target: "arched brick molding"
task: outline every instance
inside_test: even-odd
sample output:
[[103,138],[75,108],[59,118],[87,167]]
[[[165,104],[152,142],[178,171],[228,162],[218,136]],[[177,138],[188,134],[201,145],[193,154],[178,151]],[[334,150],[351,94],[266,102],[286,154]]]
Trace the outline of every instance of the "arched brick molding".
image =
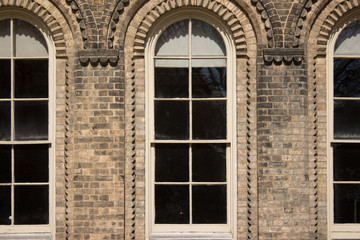
[[[315,46],[319,55],[326,55],[326,50],[327,44],[331,34],[335,26],[339,19],[347,13],[359,7],[360,5],[360,0],[338,0],[334,1],[326,1],[319,5],[314,13],[313,17],[309,19],[307,23],[311,26],[311,30],[308,38],[312,40],[316,39]],[[320,6],[322,8],[319,10]]]
[[142,20],[136,32],[133,47],[135,56],[143,56],[144,52],[145,43],[145,39],[153,23],[163,14],[174,9],[186,6],[191,7],[201,7],[208,10],[213,12],[219,16],[229,27],[234,36],[237,55],[245,55],[247,46],[246,45],[244,29],[243,30],[244,23],[239,22],[246,16],[242,12],[234,13],[232,9],[236,7],[230,1],[226,7],[222,2],[207,0],[187,0],[183,1],[171,0],[166,1],[160,2],[157,6],[153,7]]
[[360,5],[360,1],[358,0],[348,0],[338,4],[330,13],[326,18],[322,25],[318,36],[317,47],[318,53],[320,53],[325,54],[326,50],[326,46],[330,36],[331,32],[334,28],[334,27],[337,22],[344,14],[357,7]]
[[152,25],[166,13],[173,10],[179,11],[189,9],[201,9],[221,21],[232,32],[237,57],[236,62],[236,73],[237,115],[238,121],[236,126],[238,130],[237,141],[238,151],[237,155],[238,175],[237,189],[238,193],[238,215],[236,220],[238,224],[237,235],[239,239],[257,239],[258,218],[257,205],[257,182],[256,117],[256,71],[257,41],[255,29],[246,12],[233,2],[227,2],[225,6],[221,1],[213,0],[160,0],[147,2],[137,8],[133,14],[121,19],[130,18],[125,36],[115,36],[114,44],[118,43],[122,47],[121,37],[124,38],[125,72],[125,116],[126,120],[125,145],[126,152],[125,157],[125,224],[125,239],[144,239],[146,234],[145,229],[145,123],[145,67],[144,52],[147,37]]

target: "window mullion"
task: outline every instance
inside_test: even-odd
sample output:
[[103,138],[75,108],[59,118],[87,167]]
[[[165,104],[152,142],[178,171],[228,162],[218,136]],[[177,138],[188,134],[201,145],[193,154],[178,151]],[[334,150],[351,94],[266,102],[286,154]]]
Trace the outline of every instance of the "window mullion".
[[[11,66],[11,74],[10,72],[11,78],[10,91],[11,111],[10,116],[11,114],[11,120],[10,127],[11,125],[10,134],[10,138],[12,142],[14,139],[14,100],[13,102],[14,96],[14,78],[15,74],[14,63],[14,38],[13,23],[13,19],[11,19],[10,22],[10,42],[11,50],[10,48]],[[14,191],[15,193],[15,185],[14,187],[15,179],[15,172],[14,147],[12,144],[11,151],[11,225],[14,225],[14,217],[15,199],[14,201],[15,196]]]
[[11,152],[11,225],[14,225],[14,202],[15,204],[14,197],[14,191],[15,185],[14,187],[15,179],[15,173],[14,166],[15,168],[14,157],[14,148],[12,145]]
[[190,118],[189,120],[190,140],[192,140],[192,101],[192,61],[191,57],[192,47],[192,41],[191,37],[192,31],[192,20],[190,17],[189,22],[189,34],[188,42],[189,42],[188,46],[189,72],[188,70],[189,74],[189,100],[190,98],[189,105],[189,114]]
[[[193,133],[192,128],[192,81],[192,61],[191,57],[192,53],[192,20],[190,17],[189,22],[189,37],[188,42],[189,42],[188,46],[189,70],[189,100],[190,98],[189,105],[189,112],[190,120],[189,118],[190,142],[193,138],[192,133]],[[189,223],[192,224],[192,217],[193,219],[192,212],[192,204],[193,206],[192,199],[192,153],[191,155],[192,149],[192,145],[193,144],[189,143],[189,192]]]
[[192,145],[190,142],[189,147],[189,217],[190,215],[189,223],[192,224],[192,192],[192,160]]
[[15,71],[14,54],[14,38],[13,23],[13,19],[11,19],[10,22],[10,33],[11,51],[11,84],[10,88],[11,94],[10,92],[11,110],[11,128],[10,133],[11,131],[10,137],[11,135],[11,141],[15,140],[14,139],[14,84],[15,78],[14,80],[15,75]]

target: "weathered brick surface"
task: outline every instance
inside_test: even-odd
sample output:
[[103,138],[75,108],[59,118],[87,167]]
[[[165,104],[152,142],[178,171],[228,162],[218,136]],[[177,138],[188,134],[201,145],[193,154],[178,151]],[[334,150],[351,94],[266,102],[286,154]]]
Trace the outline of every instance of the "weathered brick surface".
[[268,66],[260,62],[258,66],[259,76],[257,82],[258,145],[259,211],[259,239],[309,239],[309,200],[310,196],[308,160],[307,109],[307,99],[308,89],[306,64],[290,64],[273,65]]
[[[145,193],[146,189],[145,162],[146,151],[145,80],[146,67],[143,55],[147,38],[151,32],[152,22],[171,12],[190,5],[201,9],[221,20],[233,33],[237,50],[236,70],[236,145],[237,233],[238,239],[327,239],[328,230],[327,207],[328,188],[327,177],[327,117],[326,94],[327,81],[326,66],[327,43],[340,20],[360,8],[360,0],[320,0],[290,1],[286,0],[204,1],[186,1],[138,0],[130,1],[106,0],[68,1],[28,0],[18,1],[4,0],[0,2],[0,16],[3,10],[16,9],[33,16],[44,23],[54,42],[56,72],[55,135],[55,231],[56,239],[68,240],[77,239],[146,239]],[[264,60],[263,51],[269,48],[286,48],[290,51],[266,51],[289,54]],[[85,49],[92,56],[80,63],[81,55]],[[113,51],[111,56],[101,56],[101,50]],[[303,56],[290,56],[294,49],[304,51],[293,51]],[[114,52],[115,48],[120,51],[117,61]]]
[[73,237],[77,239],[119,239],[123,237],[124,223],[124,135],[124,83],[123,72],[121,65],[113,66],[90,65],[85,66],[78,63],[75,67],[74,74],[72,108],[72,131],[73,144],[72,161],[73,173],[70,181],[72,185],[72,193],[69,200],[72,204],[70,219],[72,223]]

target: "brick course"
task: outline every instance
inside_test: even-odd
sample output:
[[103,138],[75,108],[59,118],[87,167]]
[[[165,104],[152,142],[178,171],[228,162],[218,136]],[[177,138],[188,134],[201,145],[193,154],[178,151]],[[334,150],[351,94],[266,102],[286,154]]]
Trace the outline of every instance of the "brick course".
[[[191,7],[201,9],[223,22],[233,34],[236,51],[236,110],[237,214],[236,219],[238,239],[328,239],[327,186],[327,145],[326,64],[327,44],[338,24],[344,17],[360,9],[360,0],[310,0],[300,1],[274,0],[206,0],[172,1],[152,0],[148,1],[90,0],[86,1],[68,0],[64,1],[32,0],[2,0],[0,4],[0,14],[14,8],[43,22],[54,41],[56,73],[55,170],[55,239],[77,239],[146,239],[145,194],[146,188],[145,165],[146,146],[145,117],[145,70],[144,50],[153,23],[169,12]],[[0,239],[5,235],[0,231]]]

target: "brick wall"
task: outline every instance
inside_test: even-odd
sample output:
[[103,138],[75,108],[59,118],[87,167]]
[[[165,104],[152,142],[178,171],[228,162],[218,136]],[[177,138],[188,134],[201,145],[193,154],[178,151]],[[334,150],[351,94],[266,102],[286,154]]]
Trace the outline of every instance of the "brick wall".
[[56,184],[56,239],[144,239],[146,235],[145,196],[146,181],[145,176],[145,70],[144,49],[152,24],[164,14],[190,5],[195,8],[200,8],[224,22],[233,33],[235,47],[237,51],[236,68],[237,188],[237,239],[327,239],[327,171],[326,54],[327,43],[338,20],[359,8],[360,0],[316,0],[295,1],[279,0],[209,1],[167,1],[157,0],[143,1],[109,0],[67,1],[29,0],[18,1],[4,0],[0,2],[0,15],[8,9],[16,9],[43,21],[54,41],[56,60]]

